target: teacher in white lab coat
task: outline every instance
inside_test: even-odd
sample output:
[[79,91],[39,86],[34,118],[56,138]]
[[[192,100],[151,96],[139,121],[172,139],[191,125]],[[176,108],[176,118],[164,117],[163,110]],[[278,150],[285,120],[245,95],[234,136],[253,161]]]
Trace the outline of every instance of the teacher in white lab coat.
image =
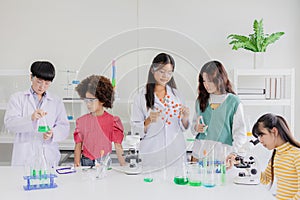
[[176,88],[176,84],[173,76],[175,68],[175,63],[173,58],[169,54],[161,53],[154,58],[148,74],[148,80],[146,86],[136,96],[133,103],[131,118],[131,125],[133,134],[139,133],[141,140],[139,148],[143,167],[149,167],[155,170],[165,169],[178,163],[182,163],[186,157],[186,147],[183,132],[184,131],[189,128],[189,109],[185,107],[183,101]]
[[[57,164],[60,159],[60,154],[57,141],[59,142],[67,138],[69,131],[69,124],[64,106],[61,99],[47,91],[51,84],[55,76],[55,68],[49,61],[36,61],[31,66],[31,73],[30,77],[31,81],[31,87],[26,91],[16,93],[12,95],[8,103],[4,119],[5,126],[11,132],[15,133],[15,137],[12,156],[12,166],[18,166],[28,164],[36,163],[40,156],[43,156],[48,164]],[[50,128],[38,133],[38,127],[41,122],[45,123]]]

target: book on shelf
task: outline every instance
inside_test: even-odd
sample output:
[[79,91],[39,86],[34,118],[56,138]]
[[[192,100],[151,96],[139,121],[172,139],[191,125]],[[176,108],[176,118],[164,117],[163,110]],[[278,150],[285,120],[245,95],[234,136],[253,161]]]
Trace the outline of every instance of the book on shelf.
[[280,77],[269,77],[265,78],[265,98],[268,99],[281,99],[282,93],[282,78]]
[[238,88],[237,91],[238,95],[264,95],[265,93],[265,88]]
[[265,78],[265,97],[266,99],[270,99],[271,97],[271,79],[272,78],[269,77]]
[[271,84],[270,87],[270,99],[275,99],[276,89],[276,78],[271,78],[270,83]]
[[282,85],[281,87],[282,83],[282,78],[278,77],[276,77],[275,82],[276,82],[275,87],[275,99],[281,99],[282,89]]

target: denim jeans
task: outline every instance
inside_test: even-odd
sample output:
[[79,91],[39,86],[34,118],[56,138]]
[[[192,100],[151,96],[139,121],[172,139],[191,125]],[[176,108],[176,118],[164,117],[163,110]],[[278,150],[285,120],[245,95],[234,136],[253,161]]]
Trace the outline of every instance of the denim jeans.
[[81,161],[81,166],[95,166],[95,161],[88,158],[83,155],[82,154]]

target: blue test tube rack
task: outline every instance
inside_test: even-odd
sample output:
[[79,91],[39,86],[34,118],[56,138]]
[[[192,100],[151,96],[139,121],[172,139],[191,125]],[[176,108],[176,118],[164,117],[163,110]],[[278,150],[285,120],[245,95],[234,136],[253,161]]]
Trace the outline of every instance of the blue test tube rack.
[[[56,188],[57,186],[58,185],[54,182],[54,178],[57,178],[57,175],[53,174],[41,174],[43,175],[29,176],[23,176],[24,180],[26,180],[27,184],[28,185],[24,185],[23,187],[25,191],[34,190],[45,189]],[[41,182],[37,184],[31,183],[36,180],[37,181],[41,180],[39,181]],[[45,183],[46,182],[48,183]]]

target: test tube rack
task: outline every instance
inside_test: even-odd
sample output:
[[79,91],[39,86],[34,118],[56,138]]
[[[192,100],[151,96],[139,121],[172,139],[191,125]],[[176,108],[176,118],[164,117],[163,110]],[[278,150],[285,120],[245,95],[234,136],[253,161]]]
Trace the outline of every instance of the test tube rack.
[[58,185],[54,182],[54,178],[57,178],[57,175],[53,174],[41,174],[43,175],[29,176],[23,176],[24,180],[26,180],[27,185],[24,185],[23,187],[25,191],[33,190],[46,189],[56,188],[57,186]]

